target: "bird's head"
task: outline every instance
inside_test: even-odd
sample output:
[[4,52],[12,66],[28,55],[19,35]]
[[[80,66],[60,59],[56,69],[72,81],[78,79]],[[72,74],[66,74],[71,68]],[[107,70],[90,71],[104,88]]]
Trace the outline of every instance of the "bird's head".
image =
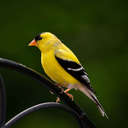
[[52,49],[54,45],[59,42],[59,39],[53,34],[49,32],[45,32],[43,33],[42,33],[36,36],[29,44],[29,46],[34,46],[38,47],[41,51],[47,51],[51,49],[51,47]]

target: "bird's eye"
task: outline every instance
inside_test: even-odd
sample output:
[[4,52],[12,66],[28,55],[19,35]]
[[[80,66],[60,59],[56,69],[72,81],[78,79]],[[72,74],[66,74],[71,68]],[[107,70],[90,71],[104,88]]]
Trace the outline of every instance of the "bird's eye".
[[36,41],[41,40],[43,38],[39,35],[38,34],[35,38]]

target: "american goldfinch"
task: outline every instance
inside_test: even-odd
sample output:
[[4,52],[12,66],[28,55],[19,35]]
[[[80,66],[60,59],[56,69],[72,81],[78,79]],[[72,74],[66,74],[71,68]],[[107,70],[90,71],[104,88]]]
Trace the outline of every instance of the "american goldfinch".
[[73,96],[67,92],[73,88],[78,89],[91,99],[97,106],[103,117],[104,116],[106,115],[104,110],[97,98],[92,87],[91,86],[90,81],[88,77],[88,75],[85,71],[85,70],[77,58],[71,50],[66,46],[53,34],[49,32],[45,32],[36,36],[29,44],[29,46],[36,46],[41,52],[41,63],[46,74],[57,84],[57,85],[68,88],[65,91],[65,93],[73,99]]

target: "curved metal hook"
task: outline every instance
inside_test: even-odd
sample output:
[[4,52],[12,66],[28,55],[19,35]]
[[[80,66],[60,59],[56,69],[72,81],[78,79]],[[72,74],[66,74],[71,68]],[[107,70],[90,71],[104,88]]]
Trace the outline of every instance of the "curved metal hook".
[[66,104],[76,112],[79,116],[80,119],[81,117],[81,121],[82,121],[85,128],[95,128],[95,125],[90,121],[85,113],[81,110],[79,106],[75,104],[75,102],[70,99],[65,93],[61,91],[61,89],[56,86],[50,81],[39,73],[30,68],[26,67],[26,66],[19,63],[14,62],[14,61],[2,58],[0,58],[0,65],[1,67],[5,67],[13,69],[22,73],[24,73],[30,76],[39,81],[53,92]]
[[46,102],[48,103],[44,103],[38,104],[29,108],[28,108],[25,110],[21,112],[15,116],[2,126],[2,128],[9,128],[19,120],[25,116],[27,116],[27,115],[32,113],[33,112],[37,111],[41,109],[52,108],[58,108],[68,111],[66,112],[70,112],[73,116],[75,116],[78,121],[79,124],[81,128],[83,128],[82,122],[81,121],[77,113],[70,108],[65,105],[54,102]]

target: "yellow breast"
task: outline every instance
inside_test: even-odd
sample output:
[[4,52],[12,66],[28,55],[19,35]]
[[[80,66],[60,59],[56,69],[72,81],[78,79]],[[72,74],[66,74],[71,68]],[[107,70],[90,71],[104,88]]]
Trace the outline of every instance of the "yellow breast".
[[44,54],[43,52],[41,55],[41,62],[45,72],[52,80],[59,84],[61,84],[65,87],[70,84],[75,85],[79,83],[76,79],[66,72],[59,64],[56,59],[54,55],[54,50],[52,50]]

